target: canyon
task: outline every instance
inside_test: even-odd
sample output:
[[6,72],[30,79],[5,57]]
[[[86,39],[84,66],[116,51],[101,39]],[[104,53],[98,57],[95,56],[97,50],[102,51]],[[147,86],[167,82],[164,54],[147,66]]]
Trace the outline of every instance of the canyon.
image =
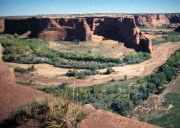
[[180,23],[180,14],[147,14],[123,15],[113,14],[109,15],[78,15],[52,16],[54,15],[47,16],[25,17],[9,17],[0,19],[0,32],[8,34],[16,34],[21,35],[25,38],[29,37],[30,38],[38,38],[47,39],[53,41],[63,40],[66,41],[72,41],[76,40],[85,41],[95,41],[94,37],[101,37],[97,39],[101,40],[100,41],[108,39],[115,40],[120,41],[118,42],[123,42],[126,47],[132,48],[138,51],[148,52],[151,53],[152,51],[152,41],[142,33],[137,26],[160,26],[165,24],[176,23]]
[[[103,40],[115,40],[118,44],[123,42],[125,46],[136,50],[151,53],[152,58],[143,63],[118,67],[113,67],[115,73],[107,75],[97,75],[85,80],[76,80],[76,83],[79,87],[88,86],[99,84],[113,80],[122,80],[127,74],[128,78],[143,77],[150,74],[166,62],[166,61],[174,52],[180,48],[179,42],[168,42],[161,44],[152,46],[152,42],[148,35],[140,31],[139,26],[157,26],[168,25],[174,23],[178,26],[175,31],[179,32],[180,14],[136,14],[132,15],[120,14],[100,14],[98,15],[59,15],[28,17],[12,17],[0,18],[0,33],[7,34],[20,35],[20,38],[34,38],[47,39],[53,42],[56,41],[86,41],[91,43],[102,42],[107,43]],[[13,68],[17,67],[26,66],[27,68],[31,65],[3,62],[2,57],[3,49],[0,44],[0,66],[2,70],[0,72],[0,84],[1,86],[0,91],[2,95],[0,95],[1,108],[0,115],[0,122],[8,118],[11,112],[16,110],[18,106],[31,101],[37,97],[48,97],[50,96],[31,87],[19,85],[16,81],[17,74],[14,75]],[[89,128],[94,127],[102,128],[122,126],[123,127],[141,127],[154,128],[158,127],[133,119],[125,117],[102,110],[97,109],[97,110],[90,105],[85,105],[90,108],[91,114],[86,119],[81,122],[80,127],[84,128],[85,127]],[[75,79],[67,79],[63,76],[61,80],[57,77],[63,74],[62,69],[44,64],[38,64],[40,65],[35,65],[37,70],[35,76],[34,74],[24,75],[19,78],[31,81],[33,77],[41,78],[40,73],[44,75],[42,78],[52,82],[57,78],[57,83],[68,82],[70,87],[74,87]],[[51,70],[53,78],[49,79],[46,75],[51,75],[50,72]],[[65,75],[68,69],[63,69]],[[99,71],[103,71],[103,69]]]

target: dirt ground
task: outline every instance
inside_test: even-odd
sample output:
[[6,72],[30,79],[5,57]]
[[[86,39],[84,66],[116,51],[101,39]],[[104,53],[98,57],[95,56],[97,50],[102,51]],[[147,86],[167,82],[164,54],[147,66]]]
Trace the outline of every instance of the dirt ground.
[[[127,78],[140,77],[142,77],[150,74],[157,68],[166,62],[166,61],[176,50],[180,49],[180,42],[169,42],[158,45],[155,45],[153,48],[152,58],[142,63],[138,64],[129,65],[114,67],[113,68],[116,72],[112,74],[108,75],[97,75],[91,76],[88,78],[84,80],[80,80],[76,79],[75,81],[75,85],[76,87],[85,86],[89,86],[97,84],[101,84],[109,81],[113,79],[120,80],[120,79],[124,79],[124,76],[127,75]],[[54,66],[46,64],[39,64],[35,65],[37,71],[31,74],[16,74],[16,81],[22,81],[26,80],[27,81],[33,80],[39,86],[56,85],[64,82],[69,83],[70,87],[74,86],[74,80],[73,78],[69,78],[63,75],[69,70],[67,69],[54,67]],[[7,64],[11,67],[21,67],[26,68],[30,66],[31,65],[23,64],[9,63]],[[103,69],[99,71],[103,71],[105,69]]]
[[[119,57],[123,57],[123,55],[132,54],[130,53],[135,53],[135,50],[133,49],[126,48],[123,43],[117,42],[119,41],[109,40],[103,40],[103,42],[100,38],[100,40],[96,37],[97,39],[94,39],[98,41],[96,41],[80,42],[78,45],[74,43],[66,41],[54,42],[50,42],[50,48],[63,51],[68,51],[68,52],[72,51],[74,52],[89,53],[87,54],[91,53],[93,54],[104,55],[110,57],[118,58]],[[98,35],[93,35],[96,36]]]

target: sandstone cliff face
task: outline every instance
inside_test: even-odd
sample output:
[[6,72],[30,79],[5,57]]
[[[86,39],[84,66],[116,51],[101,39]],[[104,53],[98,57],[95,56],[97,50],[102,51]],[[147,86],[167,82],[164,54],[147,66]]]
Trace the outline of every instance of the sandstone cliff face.
[[135,20],[137,25],[140,26],[161,26],[166,24],[175,23],[180,23],[180,14],[140,14],[142,15],[138,14],[136,15],[134,15]]
[[61,26],[61,24],[59,24],[60,19],[53,19],[45,18],[41,19],[33,18],[29,18],[27,19],[6,19],[5,22],[5,29],[4,33],[14,34],[15,33],[21,35],[25,33],[30,32],[29,37],[41,38],[45,38],[53,41],[60,40],[67,40],[72,41],[70,40],[78,39],[83,41],[87,41],[91,40],[91,32],[89,27],[85,20],[86,19],[67,19],[67,25],[65,24]]
[[5,19],[5,29],[4,33],[7,33],[12,34],[16,33],[25,37],[36,38],[43,38],[48,39],[54,41],[61,40],[72,41],[76,39],[78,39],[82,41],[90,41],[94,38],[92,38],[93,34],[98,35],[104,37],[104,39],[108,39],[117,40],[121,42],[124,42],[125,46],[136,49],[137,50],[151,53],[152,51],[152,44],[150,40],[140,33],[139,29],[137,27],[134,19],[133,18],[129,18],[117,17],[118,18],[110,17],[87,17],[81,18],[83,17],[79,18],[61,18],[57,19],[43,18],[38,18],[16,19]]
[[3,33],[4,31],[4,19],[0,19],[0,33]]
[[106,39],[119,40],[117,41],[124,42],[124,45],[130,48],[133,48],[138,51],[142,51],[151,53],[152,51],[152,44],[151,40],[144,36],[140,31],[136,25],[135,20],[132,18],[113,18],[107,17],[109,18],[87,18],[87,20],[91,29],[93,33],[93,34],[102,36]]
[[134,17],[136,21],[136,24],[139,26],[161,26],[165,24],[169,24],[170,22],[169,18],[165,15],[163,14],[152,14],[150,15],[135,15]]

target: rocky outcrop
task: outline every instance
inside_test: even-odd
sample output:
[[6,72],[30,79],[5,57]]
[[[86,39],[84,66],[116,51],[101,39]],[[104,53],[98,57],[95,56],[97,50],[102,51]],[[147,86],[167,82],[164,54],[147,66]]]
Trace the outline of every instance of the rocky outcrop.
[[85,18],[81,17],[79,18],[59,18],[55,19],[45,18],[29,18],[19,19],[21,18],[13,19],[5,19],[5,29],[4,33],[12,34],[16,33],[23,36],[24,38],[28,37],[33,38],[43,38],[48,39],[54,41],[60,40],[71,41],[78,39],[82,41],[90,41],[94,38],[92,38],[93,34],[101,36],[105,39],[119,40],[117,41],[122,42],[129,48],[134,48],[135,50],[147,52],[151,53],[152,51],[152,44],[150,40],[143,35],[142,34],[137,27],[134,18],[122,17],[83,17]]
[[0,19],[0,33],[3,33],[4,31],[4,19]]
[[132,119],[125,117],[109,112],[102,110],[95,110],[91,111],[90,115],[88,115],[88,117],[80,123],[80,128],[160,128],[157,126],[155,126],[148,124],[147,123]]
[[136,14],[138,15],[134,15],[135,20],[137,25],[140,26],[160,26],[172,23],[180,23],[180,14]]

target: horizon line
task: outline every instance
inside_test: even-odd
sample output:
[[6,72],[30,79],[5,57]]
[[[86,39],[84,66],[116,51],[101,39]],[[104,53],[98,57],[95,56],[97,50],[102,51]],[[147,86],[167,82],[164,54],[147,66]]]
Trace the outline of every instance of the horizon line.
[[156,12],[151,12],[153,13],[146,12],[148,13],[144,12],[146,13],[66,13],[52,14],[43,14],[29,15],[12,15],[0,16],[0,18],[5,17],[24,17],[28,16],[33,17],[40,16],[55,15],[90,15],[97,14],[95,15],[106,14],[130,14],[128,15],[135,14],[180,14],[180,12],[167,12],[169,13],[165,12],[160,12],[162,13]]

